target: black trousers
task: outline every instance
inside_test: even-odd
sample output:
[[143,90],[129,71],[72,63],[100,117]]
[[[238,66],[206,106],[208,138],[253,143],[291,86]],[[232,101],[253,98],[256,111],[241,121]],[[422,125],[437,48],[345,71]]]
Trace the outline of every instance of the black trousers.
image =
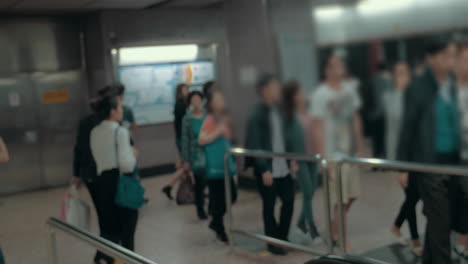
[[[262,200],[263,208],[263,219],[266,236],[284,240],[288,240],[288,236],[292,218],[294,206],[294,198],[295,194],[294,181],[290,175],[282,178],[275,178],[272,186],[265,186],[261,175],[257,175],[257,183]],[[280,217],[279,222],[275,219],[275,206],[277,197],[279,197],[282,202]]]
[[[451,244],[450,240],[451,226],[451,215],[449,194],[450,176],[446,175],[425,175],[418,179],[420,184],[420,192],[424,205],[424,213],[427,219],[426,234],[424,246],[423,264],[432,264],[451,263]],[[441,154],[437,156],[437,163],[443,165],[453,165],[458,163],[458,154]]]
[[[138,211],[136,210],[120,207],[115,202],[117,186],[120,174],[118,170],[114,169],[114,170],[105,171],[94,181],[95,204],[98,214],[100,230],[100,236],[110,241],[121,245],[130,250],[134,250],[134,235],[136,228],[138,216]],[[99,262],[100,260],[104,260],[109,264],[113,263],[114,259],[98,251],[95,257],[95,262]]]
[[[226,212],[226,201],[225,184],[224,179],[210,179],[206,182],[208,182],[209,192],[209,196],[210,212],[212,217],[212,221],[210,225],[218,232],[224,232],[224,223],[223,218]],[[237,188],[233,180],[231,178],[231,197],[233,204],[237,199]]]
[[197,213],[205,210],[205,193],[204,193],[206,186],[205,172],[202,170],[196,170],[192,173],[194,173],[195,183],[195,204],[197,209]]
[[416,210],[416,206],[420,198],[418,182],[417,183],[418,176],[415,174],[410,174],[409,176],[407,188],[404,190],[405,194],[405,200],[402,205],[399,213],[395,221],[395,225],[400,229],[405,220],[407,220],[412,240],[419,240],[419,235],[417,225]]
[[451,212],[451,218],[452,230],[456,232],[464,235],[468,234],[468,178],[461,176],[451,176],[449,186],[450,190],[449,194],[452,214]]
[[373,153],[374,157],[383,157],[386,152],[385,147],[385,118],[382,116],[377,119],[372,121],[372,135]]

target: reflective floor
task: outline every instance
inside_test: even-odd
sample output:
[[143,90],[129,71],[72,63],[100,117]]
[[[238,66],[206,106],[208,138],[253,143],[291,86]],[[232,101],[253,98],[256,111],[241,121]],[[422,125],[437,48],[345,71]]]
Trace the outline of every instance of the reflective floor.
[[[160,188],[169,178],[165,176],[143,180],[151,202],[141,210],[136,239],[136,252],[161,264],[198,263],[225,263],[302,263],[314,257],[300,252],[291,252],[285,257],[275,257],[265,253],[263,244],[244,237],[235,237],[236,247],[233,251],[218,242],[207,227],[208,223],[199,221],[192,206],[178,206],[173,202],[167,200],[160,192]],[[48,216],[58,216],[60,212],[60,204],[67,188],[58,188],[0,198],[0,242],[8,263],[21,264],[38,263],[47,263],[47,235],[45,223]],[[372,257],[380,257],[374,253],[375,249],[392,244],[394,240],[388,231],[403,199],[403,194],[392,175],[383,176],[372,173],[364,173],[362,177],[362,196],[353,207],[349,216],[349,232],[353,253],[360,254],[370,251]],[[234,209],[234,221],[237,228],[258,232],[262,232],[260,199],[256,192],[241,191],[238,202]],[[91,263],[94,250],[80,242],[63,234],[58,234],[58,243],[60,263]],[[322,190],[318,190],[314,203],[314,211],[319,229],[323,231],[325,227],[324,222]],[[293,226],[291,230],[291,241],[306,244],[311,242]],[[300,213],[301,197],[299,193],[296,200],[295,215]],[[92,232],[97,232],[96,218],[93,214]],[[82,188],[81,192],[83,200],[90,201],[86,191]],[[415,263],[410,255],[400,263]],[[424,218],[419,216],[419,230],[423,229]],[[390,255],[406,251],[403,247],[399,250],[390,251]],[[317,249],[324,250],[323,245],[316,245]],[[405,225],[402,231],[407,235],[407,229]],[[418,213],[422,210],[419,204]],[[380,256],[384,258],[388,252]]]

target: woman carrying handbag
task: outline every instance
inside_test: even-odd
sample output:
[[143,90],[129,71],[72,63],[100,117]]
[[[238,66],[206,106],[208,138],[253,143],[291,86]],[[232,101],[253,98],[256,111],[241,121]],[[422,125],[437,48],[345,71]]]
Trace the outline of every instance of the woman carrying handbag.
[[[128,202],[130,198],[136,194],[122,192],[122,186],[132,187],[135,182],[139,183],[138,179],[134,178],[132,175],[135,170],[138,153],[130,144],[130,136],[128,130],[120,126],[119,124],[123,116],[123,109],[121,101],[115,96],[108,96],[103,98],[99,105],[98,112],[102,122],[92,130],[90,140],[92,153],[96,162],[98,175],[96,181],[96,206],[100,212],[99,219],[101,223],[100,236],[120,245],[130,250],[134,250],[134,235],[137,223],[138,215],[137,205],[133,208],[123,206],[122,201]],[[100,264],[109,264],[114,263],[112,258],[99,251],[95,257],[94,262]],[[129,205],[136,205],[130,201]]]

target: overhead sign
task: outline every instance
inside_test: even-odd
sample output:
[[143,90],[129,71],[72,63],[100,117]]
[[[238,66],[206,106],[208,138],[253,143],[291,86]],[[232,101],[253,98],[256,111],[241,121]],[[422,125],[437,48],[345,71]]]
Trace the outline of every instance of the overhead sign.
[[69,97],[68,90],[66,89],[62,89],[58,90],[53,90],[47,91],[42,93],[41,100],[42,104],[51,104],[64,103],[69,101]]

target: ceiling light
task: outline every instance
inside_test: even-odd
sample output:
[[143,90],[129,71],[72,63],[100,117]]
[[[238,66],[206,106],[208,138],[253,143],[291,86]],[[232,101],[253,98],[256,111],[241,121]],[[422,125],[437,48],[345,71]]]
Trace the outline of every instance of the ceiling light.
[[140,47],[122,48],[119,50],[120,60],[119,64],[122,65],[135,64],[156,63],[175,62],[192,61],[196,59],[198,54],[198,46],[194,44],[190,44],[188,45],[180,45],[160,46]]
[[330,5],[328,6],[322,6],[314,8],[313,12],[314,17],[318,20],[330,20],[335,19],[339,17],[344,13],[344,9],[342,6],[338,5]]

